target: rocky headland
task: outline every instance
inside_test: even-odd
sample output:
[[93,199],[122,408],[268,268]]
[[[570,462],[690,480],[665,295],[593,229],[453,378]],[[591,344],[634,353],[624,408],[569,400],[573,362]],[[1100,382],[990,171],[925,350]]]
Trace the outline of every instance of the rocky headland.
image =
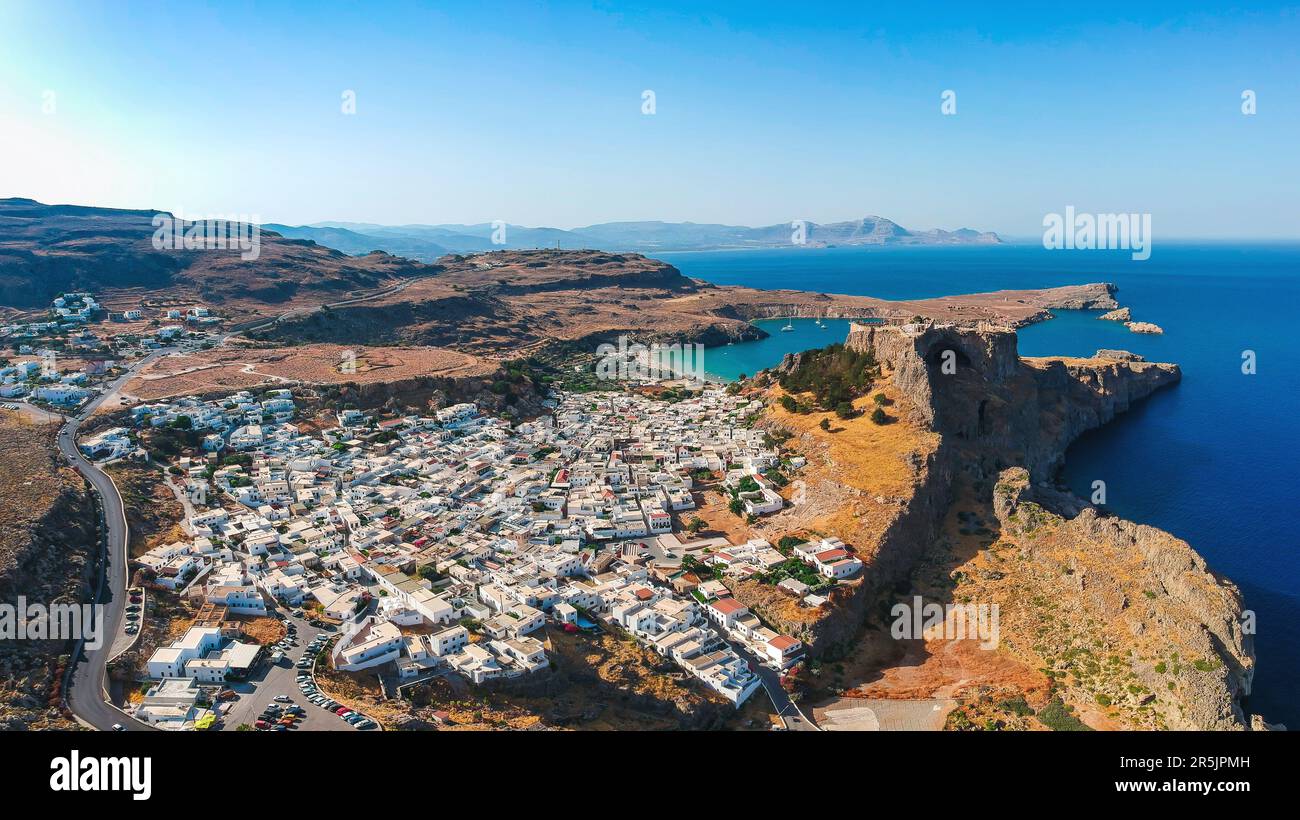
[[716,285],[687,277],[668,263],[632,253],[620,254],[597,251],[534,250],[494,252],[440,260],[434,273],[377,298],[291,315],[248,335],[272,344],[312,342],[357,345],[428,345],[498,359],[540,354],[561,347],[593,349],[624,334],[640,342],[717,345],[766,337],[767,333],[751,322],[766,318],[858,318],[902,323],[914,317],[963,324],[993,322],[1017,328],[1050,318],[1052,309],[1108,309],[1117,307],[1114,284],[1096,283],[1037,290],[1003,291],[919,300],[893,301],[861,296]]
[[[1250,637],[1241,632],[1241,596],[1229,581],[1213,574],[1189,545],[1161,531],[1121,520],[1059,489],[1052,482],[1072,441],[1181,377],[1177,365],[1149,362],[1127,351],[1103,350],[1089,358],[1020,358],[1011,328],[918,322],[904,325],[854,325],[844,346],[871,353],[884,369],[879,387],[894,422],[878,427],[818,427],[819,414],[801,417],[774,408],[767,414],[770,427],[795,433],[788,446],[810,457],[804,475],[809,493],[845,509],[843,516],[817,509],[817,503],[794,505],[761,526],[767,537],[793,530],[839,536],[854,547],[866,566],[860,576],[833,589],[830,603],[813,611],[792,605],[789,598],[755,581],[739,581],[732,591],[768,620],[808,642],[811,654],[842,667],[880,625],[879,610],[926,573],[938,581],[927,589],[952,601],[993,601],[1004,607],[1000,654],[1042,682],[1034,697],[1046,692],[1098,728],[1244,728],[1250,724],[1240,701],[1250,690],[1254,661]],[[908,487],[876,495],[860,468],[881,469],[892,460],[902,464]],[[868,465],[845,465],[855,451],[877,449],[906,430],[887,459],[876,453]],[[972,681],[950,680],[935,688],[964,699],[982,694]],[[800,367],[802,354],[789,355],[771,376]],[[867,679],[888,679],[888,661]],[[840,689],[856,688],[862,681],[840,679]]]

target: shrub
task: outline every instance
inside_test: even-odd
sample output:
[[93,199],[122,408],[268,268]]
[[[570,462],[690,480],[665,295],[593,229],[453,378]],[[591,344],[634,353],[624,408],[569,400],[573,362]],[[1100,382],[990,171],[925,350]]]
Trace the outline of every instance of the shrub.
[[1074,716],[1059,698],[1055,698],[1036,715],[1041,723],[1054,731],[1092,731],[1092,729]]
[[862,352],[846,348],[838,342],[820,350],[808,351],[802,354],[796,367],[780,376],[778,384],[789,393],[812,393],[819,408],[828,410],[867,392],[879,374],[879,367],[870,351]]
[[873,411],[870,417],[872,422],[878,425],[883,425],[889,420],[882,408],[876,407]]
[[1023,696],[1017,696],[1017,697],[1006,700],[998,704],[1001,709],[1005,711],[1011,712],[1019,716],[1025,716],[1032,715],[1036,712],[1027,702]]

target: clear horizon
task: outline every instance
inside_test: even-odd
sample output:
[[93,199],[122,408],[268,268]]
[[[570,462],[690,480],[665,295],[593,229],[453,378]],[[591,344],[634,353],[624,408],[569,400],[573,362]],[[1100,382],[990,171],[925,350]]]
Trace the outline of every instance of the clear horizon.
[[[57,203],[247,216],[275,223],[363,222],[389,225],[504,222],[569,229],[602,222],[659,221],[762,226],[804,219],[824,224],[880,215],[912,230],[972,228],[1027,242],[1042,234],[1042,217],[1070,206],[1092,213],[1151,213],[1156,241],[1299,239],[1300,162],[1292,149],[1300,129],[1300,12],[1284,5],[1226,12],[1173,3],[1043,10],[1028,5],[976,11],[955,3],[870,10],[846,4],[797,13],[784,6],[744,6],[707,14],[686,6],[623,10],[607,4],[500,5],[442,10],[407,6],[189,4],[182,18],[171,4],[140,4],[129,15],[116,5],[59,1],[0,6],[0,194]],[[1244,91],[1255,92],[1256,114],[1242,113]],[[955,115],[941,113],[946,90],[955,91]],[[654,114],[643,113],[646,90],[654,91]],[[344,113],[345,93],[355,92],[355,113]]]

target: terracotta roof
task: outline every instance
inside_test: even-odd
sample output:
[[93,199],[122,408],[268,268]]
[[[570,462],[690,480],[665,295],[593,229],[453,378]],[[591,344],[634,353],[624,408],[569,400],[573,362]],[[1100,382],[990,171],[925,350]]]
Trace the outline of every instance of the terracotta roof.
[[724,614],[731,614],[748,609],[733,598],[722,598],[710,604],[714,609]]
[[816,554],[815,558],[822,563],[850,556],[845,549],[833,549]]

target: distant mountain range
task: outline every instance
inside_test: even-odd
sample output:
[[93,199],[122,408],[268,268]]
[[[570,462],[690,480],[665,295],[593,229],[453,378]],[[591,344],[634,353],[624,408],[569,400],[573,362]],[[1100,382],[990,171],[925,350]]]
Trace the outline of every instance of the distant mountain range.
[[[462,254],[505,249],[555,248],[645,252],[788,247],[795,244],[795,228],[789,223],[753,227],[683,222],[642,221],[603,223],[570,230],[545,227],[531,228],[507,223],[502,244],[492,242],[495,229],[493,223],[389,226],[369,223],[323,222],[299,227],[273,223],[262,226],[287,238],[306,239],[357,256],[376,250],[428,262],[447,254]],[[823,224],[804,222],[804,244],[811,247],[873,245],[998,244],[1002,240],[994,233],[969,229],[912,231],[884,217],[868,216],[860,220]]]
[[[153,248],[155,211],[46,204],[23,198],[0,199],[0,305],[27,310],[44,307],[61,291],[87,289],[97,292],[128,288],[221,306],[226,315],[234,317],[246,306],[251,313],[273,304],[287,308],[304,303],[334,300],[399,284],[409,278],[441,271],[426,264],[445,256],[493,250],[592,249],[613,253],[730,248],[790,247],[793,230],[788,223],[758,228],[709,224],[650,222],[607,223],[571,230],[506,225],[504,244],[493,244],[494,225],[384,225],[353,223],[323,223],[303,227],[264,224],[259,257],[245,262],[238,251],[199,252]],[[912,244],[991,244],[1001,242],[995,234],[968,230],[913,232],[878,216],[854,222],[805,225],[808,246]]]

